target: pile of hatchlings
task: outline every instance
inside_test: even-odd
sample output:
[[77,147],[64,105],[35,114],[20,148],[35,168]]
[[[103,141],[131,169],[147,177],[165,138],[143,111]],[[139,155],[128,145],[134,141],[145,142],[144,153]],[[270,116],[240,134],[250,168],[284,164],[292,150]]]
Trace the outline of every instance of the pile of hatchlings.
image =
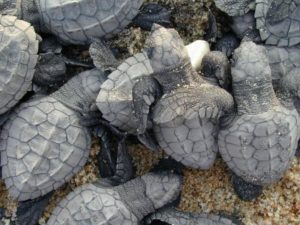
[[[182,186],[182,167],[206,170],[212,167],[219,154],[232,172],[232,183],[237,195],[245,201],[250,201],[260,196],[263,187],[279,181],[288,169],[296,153],[300,136],[300,89],[300,1],[262,0],[215,0],[215,6],[229,16],[231,31],[218,40],[216,20],[210,11],[209,40],[197,40],[185,46],[179,34],[172,26],[169,9],[157,4],[145,4],[140,0],[5,0],[0,2],[0,112],[1,132],[0,137],[1,177],[11,197],[19,202],[15,224],[36,225],[53,192],[67,182],[83,168],[88,159],[93,136],[97,137],[102,145],[98,156],[100,179],[95,182],[78,187],[70,193],[56,206],[47,222],[48,225],[106,225],[164,224],[185,225],[218,225],[243,224],[231,215],[186,213],[176,209]],[[168,166],[164,166],[165,161],[157,168],[142,176],[135,178],[131,160],[127,152],[126,142],[128,138],[135,139],[152,151],[162,150],[169,158]],[[149,31],[142,51],[123,60],[119,60],[114,50],[105,42],[133,24]],[[62,49],[67,45],[87,46],[92,63],[77,57],[71,58],[64,55]],[[81,68],[81,72],[59,86],[66,78],[66,64]]]

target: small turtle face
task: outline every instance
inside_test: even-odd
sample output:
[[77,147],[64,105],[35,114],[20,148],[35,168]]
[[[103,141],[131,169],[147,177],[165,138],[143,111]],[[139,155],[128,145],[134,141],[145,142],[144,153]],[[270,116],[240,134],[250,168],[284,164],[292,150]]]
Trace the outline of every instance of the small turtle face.
[[297,142],[299,135],[299,128],[298,128],[300,121],[296,110],[290,111],[282,107],[277,107],[270,111],[256,115],[244,115],[236,120],[226,129],[222,130],[219,134],[219,147],[221,155],[231,169],[239,176],[248,182],[260,185],[269,184],[278,180],[282,177],[283,173],[287,170],[294,155],[297,146]]
[[154,72],[158,72],[163,70],[169,67],[176,65],[181,65],[185,62],[181,61],[184,59],[189,59],[188,54],[183,42],[178,33],[178,32],[173,29],[167,29],[161,26],[154,24],[152,28],[152,32],[150,37],[146,41],[145,45],[145,49],[151,62]]
[[239,84],[247,86],[250,88],[254,85],[259,85],[259,83],[267,82],[271,80],[271,72],[270,67],[264,65],[268,65],[268,59],[266,51],[264,47],[256,45],[252,42],[243,42],[239,48],[235,50],[233,59],[234,59],[232,70],[232,76],[233,84]]

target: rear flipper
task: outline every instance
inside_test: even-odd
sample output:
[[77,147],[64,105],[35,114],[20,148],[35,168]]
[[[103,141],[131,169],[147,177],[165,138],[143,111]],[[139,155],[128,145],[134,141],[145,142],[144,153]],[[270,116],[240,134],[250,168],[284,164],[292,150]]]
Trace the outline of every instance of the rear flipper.
[[212,225],[210,224],[219,225],[242,225],[242,223],[238,220],[229,216],[223,216],[207,214],[182,212],[176,209],[171,207],[172,208],[165,208],[149,216],[144,219],[144,224],[147,225],[159,224],[178,225]]
[[241,178],[233,173],[232,174],[232,181],[233,187],[236,193],[241,200],[248,201],[254,200],[262,194],[262,191],[263,187],[259,185],[252,184],[245,181]]
[[36,199],[20,202],[19,203],[17,210],[17,223],[20,225],[37,225],[39,220],[41,217],[45,208],[46,208],[50,199],[53,194],[53,192],[51,192],[43,196]]
[[162,94],[162,90],[158,81],[151,77],[143,77],[139,78],[139,80],[134,86],[132,92],[135,115],[138,119],[139,123],[138,129],[137,127],[138,138],[144,145],[153,150],[158,150],[158,146],[155,140],[147,130],[148,124],[152,123],[149,119],[150,111],[151,107]]
[[170,18],[171,16],[171,11],[162,6],[161,5],[152,3],[147,3],[149,4],[144,4],[140,11],[140,13],[134,18],[132,22],[134,26],[135,25],[138,26],[145,30],[150,31],[154,23],[159,24],[165,27],[171,27],[172,25]]
[[113,158],[112,153],[111,134],[103,128],[97,128],[97,135],[101,140],[101,150],[98,159],[99,169],[100,175],[105,179],[101,179],[97,182],[103,186],[115,186],[126,182],[133,177],[133,169],[131,159],[128,153],[127,147],[125,142],[126,138],[126,134],[118,141],[117,152],[117,156],[115,161]]

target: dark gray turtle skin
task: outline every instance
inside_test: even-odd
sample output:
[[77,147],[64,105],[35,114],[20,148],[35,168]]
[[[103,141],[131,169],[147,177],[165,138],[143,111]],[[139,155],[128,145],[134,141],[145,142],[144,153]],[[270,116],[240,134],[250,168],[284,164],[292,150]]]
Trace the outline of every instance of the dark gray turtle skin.
[[235,220],[228,217],[211,214],[199,213],[194,213],[184,212],[180,211],[175,208],[166,208],[161,210],[160,210],[149,216],[145,219],[144,224],[144,225],[148,225],[153,224],[151,223],[155,221],[159,221],[172,225],[242,225],[242,223],[238,221],[232,221]]
[[91,184],[87,184],[77,188],[63,199],[54,210],[47,224],[48,225],[80,225],[84,224],[121,225],[138,225],[141,220],[147,215],[175,200],[179,196],[181,185],[181,180],[180,176],[169,173],[150,173],[134,179],[124,184],[114,187],[104,187],[96,183]]
[[37,36],[32,26],[27,22],[20,20],[13,16],[4,16],[0,15],[0,71],[1,75],[0,86],[0,115],[8,111],[19,102],[19,101],[27,92],[31,88],[33,76],[38,57],[37,53],[38,51],[38,43]]
[[287,1],[265,0],[257,0],[256,3],[255,17],[256,19],[256,27],[259,31],[262,39],[267,44],[281,46],[292,46],[300,43],[300,20],[299,22],[300,14],[300,2],[296,0]]
[[57,91],[49,96],[34,99],[22,104],[14,110],[8,120],[4,125],[0,136],[1,150],[1,155],[2,177],[11,196],[20,201],[33,199],[46,194],[62,185],[81,169],[87,160],[91,144],[91,139],[89,130],[80,123],[86,112],[96,110],[94,103],[101,84],[105,79],[104,74],[97,70],[92,70],[81,73],[73,78]]
[[[152,56],[150,61],[155,73],[153,77],[157,80],[161,87],[163,94],[153,106],[150,116],[153,122],[154,135],[160,147],[169,155],[177,161],[188,167],[206,169],[211,167],[215,159],[218,149],[216,140],[218,128],[219,118],[227,111],[231,110],[234,104],[231,95],[226,91],[218,86],[204,80],[192,67],[186,50],[184,46],[183,42],[178,33],[174,30],[157,26],[153,28],[153,34],[150,39],[145,44],[148,45],[148,54]],[[216,53],[208,53],[203,59],[207,72],[212,74],[206,76],[219,77],[212,67],[219,67],[219,73],[225,72],[223,65],[218,65],[205,59],[208,55]],[[226,56],[220,53],[225,61],[229,68],[229,63]]]
[[277,98],[273,89],[272,84],[271,71],[265,47],[256,45],[252,42],[243,42],[239,48],[234,51],[234,62],[232,66],[232,81],[234,98],[237,105],[237,114],[228,119],[219,132],[218,141],[219,149],[223,159],[234,173],[239,176],[245,181],[253,184],[262,185],[269,184],[280,179],[288,168],[294,156],[299,136],[299,116],[287,94],[290,88],[285,84],[286,90]]
[[216,7],[230,16],[239,16],[243,15],[249,11],[250,10],[254,9],[255,5],[255,1],[253,0],[215,0]]

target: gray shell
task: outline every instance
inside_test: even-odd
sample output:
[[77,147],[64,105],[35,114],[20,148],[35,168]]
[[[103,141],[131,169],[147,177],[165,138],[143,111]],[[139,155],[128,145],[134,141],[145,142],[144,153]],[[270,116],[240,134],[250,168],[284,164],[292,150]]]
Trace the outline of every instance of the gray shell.
[[20,201],[37,198],[61,186],[66,182],[83,167],[87,160],[91,143],[90,135],[87,129],[80,125],[77,113],[63,105],[55,99],[50,97],[46,97],[39,99],[35,99],[21,105],[15,109],[9,119],[5,124],[1,133],[1,154],[2,176],[11,196]]
[[217,7],[218,8],[230,16],[239,16],[243,15],[249,11],[249,10],[254,8],[254,1],[256,0],[216,0],[214,1]]
[[20,20],[13,16],[0,16],[0,71],[1,75],[0,84],[0,114],[5,113],[18,103],[21,98],[26,94],[31,85],[35,66],[37,62],[38,42],[36,34],[33,27],[27,22]]
[[299,136],[299,131],[300,123],[299,116],[296,110],[288,110],[280,105],[271,110],[257,115],[244,115],[238,118],[229,126],[219,132],[218,142],[219,144],[219,149],[223,159],[234,172],[248,182],[260,185],[272,183],[280,179],[290,164],[294,156]]
[[135,116],[133,102],[132,91],[134,84],[138,82],[138,77],[150,75],[153,71],[146,53],[139,53],[125,60],[117,69],[109,75],[107,80],[101,85],[101,89],[97,98],[96,103],[103,115],[103,118],[109,121],[112,125],[117,127],[122,130],[126,131],[130,133],[136,133],[138,126],[138,120]]
[[83,224],[112,225],[138,225],[138,220],[135,215],[131,212],[123,202],[118,192],[112,189],[106,188],[97,187],[92,184],[86,184],[76,189],[72,192],[63,200],[59,204],[54,210],[53,213],[48,222],[47,225],[79,225]]
[[266,44],[281,46],[292,46],[300,43],[300,5],[300,1],[285,1],[263,0],[256,0],[256,11],[255,9],[256,26],[260,33],[261,38],[265,41]]
[[168,155],[186,166],[194,168],[207,169],[211,167],[215,160],[218,149],[217,143],[218,119],[222,113],[221,108],[218,107],[217,100],[224,101],[231,98],[233,106],[233,100],[229,93],[222,89],[212,85],[203,85],[196,84],[196,86],[192,86],[180,88],[169,94],[164,95],[155,106],[153,111],[154,131],[155,136],[161,148],[163,148]]
[[131,22],[133,18],[137,15],[144,0],[50,0],[52,1],[44,0],[37,0],[39,12],[42,18],[42,22],[49,31],[57,36],[66,43],[77,44],[87,44],[91,42],[90,38],[109,38],[118,33]]
[[265,46],[269,60],[270,67],[272,72],[272,75],[273,85],[278,86],[278,83],[281,78],[287,74],[293,69],[297,67],[300,67],[300,45],[296,45],[298,46],[287,47]]

